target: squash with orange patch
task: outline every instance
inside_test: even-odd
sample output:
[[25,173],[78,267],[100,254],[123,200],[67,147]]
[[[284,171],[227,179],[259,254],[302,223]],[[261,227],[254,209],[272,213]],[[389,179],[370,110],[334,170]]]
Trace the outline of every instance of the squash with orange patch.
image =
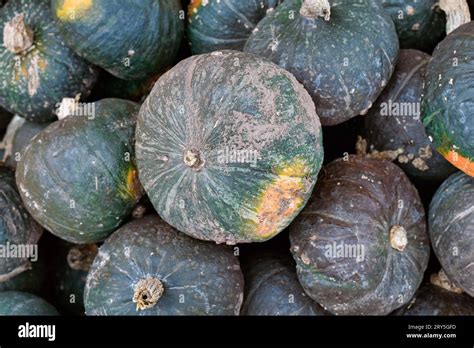
[[2,9],[0,13],[0,105],[12,113],[18,114],[30,121],[39,122],[44,122],[56,119],[55,112],[58,103],[65,97],[73,98],[80,93],[82,97],[87,97],[97,78],[97,70],[78,56],[66,45],[55,24],[50,7],[50,0],[39,0],[35,1],[21,0],[10,0]]
[[137,162],[141,181],[154,206],[163,219],[179,230],[199,239],[231,244],[269,240],[286,227],[304,206],[312,190],[323,159],[321,127],[314,105],[309,95],[290,73],[268,61],[251,54],[227,50],[191,57],[181,62],[161,77],[140,109],[137,125]]
[[105,99],[85,107],[73,109],[71,114],[47,127],[30,141],[17,165],[16,178],[21,196],[27,209],[40,224],[55,235],[70,242],[81,244],[101,241],[124,222],[141,196],[142,191],[135,165],[134,148],[134,136],[136,117],[139,106],[134,102],[118,99]]

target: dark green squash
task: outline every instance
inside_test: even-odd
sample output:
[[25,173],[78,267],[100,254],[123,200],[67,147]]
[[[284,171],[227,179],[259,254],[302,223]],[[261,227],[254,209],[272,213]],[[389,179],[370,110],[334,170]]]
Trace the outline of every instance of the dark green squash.
[[298,281],[295,269],[295,264],[289,258],[276,255],[266,255],[261,257],[257,257],[252,260],[252,264],[243,269],[245,278],[245,291],[244,302],[242,306],[241,315],[296,315],[300,316],[309,315],[326,315],[325,311],[315,302],[305,294]]
[[474,116],[474,101],[473,97],[474,71],[471,66],[474,58],[474,21],[463,25],[446,37],[436,48],[427,70],[424,96],[422,100],[422,117],[427,132],[438,151],[452,164],[470,176],[474,176]]
[[431,53],[435,47],[446,35],[446,33],[451,31],[460,25],[470,21],[470,16],[466,4],[466,0],[394,0],[382,0],[382,4],[391,16],[394,21],[400,42],[400,47],[407,49],[416,49]]
[[246,42],[252,31],[263,17],[274,9],[283,0],[246,0],[232,1],[210,0],[192,0],[188,8],[188,18],[187,35],[191,46],[192,54],[198,54],[207,53],[218,50],[227,49],[242,50]]
[[234,51],[220,51],[210,54],[194,56],[183,61],[161,77],[140,109],[136,134],[137,163],[141,181],[156,210],[164,220],[181,231],[199,239],[231,244],[267,240],[282,231],[302,209],[310,195],[322,162],[321,127],[310,96],[292,75],[272,63],[250,54]]
[[178,52],[184,29],[184,12],[181,14],[181,6],[178,0],[123,0],[105,1],[83,0],[52,0],[52,11],[65,41],[80,56],[120,78],[128,80],[138,80],[153,76],[173,64]]
[[11,0],[2,8],[0,19],[0,105],[11,112],[19,114],[30,121],[41,122],[55,119],[54,110],[63,97],[74,97],[79,94],[86,98],[96,79],[96,70],[93,68],[66,46],[55,25],[51,13],[50,0],[38,0],[33,2],[28,0]]
[[84,307],[83,296],[87,275],[91,265],[98,252],[97,244],[90,244],[76,245],[61,240],[56,243],[57,252],[52,263],[54,266],[54,274],[52,278],[54,299],[53,303],[62,313],[70,315],[84,315],[85,311]]
[[474,297],[474,207],[473,203],[474,191],[474,179],[462,173],[456,173],[448,178],[439,188],[435,194],[430,205],[429,214],[429,232],[433,249],[448,278],[470,295]]
[[0,316],[54,316],[59,314],[54,307],[41,298],[35,295],[24,292],[10,291],[0,292]]
[[37,295],[41,295],[47,287],[46,284],[46,276],[50,270],[48,267],[46,260],[43,253],[41,246],[38,250],[38,259],[34,262],[30,262],[30,268],[11,278],[5,281],[0,282],[0,291],[18,291],[32,293]]
[[31,268],[30,257],[35,258],[35,249],[37,252],[37,243],[42,233],[42,229],[30,216],[22,204],[21,199],[16,187],[14,173],[5,167],[0,167],[0,282],[6,282],[23,272],[27,271]]
[[36,136],[24,151],[23,156],[17,166],[16,178],[24,204],[35,219],[53,234],[73,243],[91,243],[102,240],[122,223],[128,216],[141,196],[142,190],[138,180],[134,154],[134,133],[138,104],[120,99],[105,99],[76,110],[77,115],[71,115],[52,124]]
[[88,275],[84,296],[86,315],[238,315],[243,297],[243,279],[238,260],[230,248],[196,240],[177,231],[165,223],[157,215],[150,215],[134,221],[124,226],[111,235],[100,248]]
[[420,51],[414,50],[401,50],[399,56],[395,71],[388,85],[364,118],[364,133],[371,152],[375,150],[379,152],[392,151],[396,162],[411,178],[422,182],[433,181],[438,182],[443,180],[455,171],[454,167],[439,154],[430,142],[421,121],[420,107],[425,73],[430,56]]
[[303,84],[314,100],[322,125],[327,126],[338,124],[360,114],[364,114],[370,108],[389,80],[394,68],[398,52],[398,40],[393,22],[390,17],[377,1],[367,0],[287,0],[259,22],[246,44],[244,50],[264,56],[291,72]]
[[297,263],[297,271],[299,280],[308,295],[333,314],[348,315],[386,315],[410,301],[422,280],[429,258],[429,239],[426,229],[424,210],[416,190],[402,170],[392,162],[349,156],[333,162],[324,167],[310,202],[290,228],[291,251]]

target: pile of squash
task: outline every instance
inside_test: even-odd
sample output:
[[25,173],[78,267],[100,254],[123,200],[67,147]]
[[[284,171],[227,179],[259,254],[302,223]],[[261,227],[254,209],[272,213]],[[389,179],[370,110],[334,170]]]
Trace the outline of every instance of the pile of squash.
[[474,315],[474,27],[467,0],[89,0],[2,0],[0,15],[0,239],[0,315]]

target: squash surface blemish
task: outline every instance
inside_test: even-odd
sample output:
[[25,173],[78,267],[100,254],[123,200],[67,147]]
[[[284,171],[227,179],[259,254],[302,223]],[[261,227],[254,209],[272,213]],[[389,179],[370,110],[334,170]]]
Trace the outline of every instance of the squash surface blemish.
[[92,7],[93,3],[92,0],[64,0],[61,6],[57,9],[56,14],[59,19],[66,21],[73,21],[77,18],[81,16]]

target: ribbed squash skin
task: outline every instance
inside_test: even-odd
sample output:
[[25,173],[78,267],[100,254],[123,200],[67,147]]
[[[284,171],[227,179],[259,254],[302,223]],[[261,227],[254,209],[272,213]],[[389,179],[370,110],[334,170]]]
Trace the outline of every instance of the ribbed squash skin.
[[335,125],[367,111],[386,85],[394,69],[398,51],[398,40],[393,22],[377,0],[330,0],[331,16],[329,21],[319,17],[309,18],[300,14],[302,0],[287,0],[259,22],[246,44],[244,50],[264,56],[291,72],[302,83],[313,98],[323,126]]
[[247,0],[231,1],[211,0],[207,1],[197,0],[192,0],[188,8],[188,18],[187,35],[190,42],[191,48],[193,54],[201,54],[224,49],[242,50],[246,41],[257,24],[266,14],[274,9],[283,0]]
[[[0,167],[0,240],[3,250],[12,250],[11,247],[31,245],[36,245],[42,233],[42,228],[33,220],[24,207],[16,187],[14,173],[4,167]],[[28,259],[16,257],[0,257],[0,277],[5,278],[4,281],[8,280],[20,269],[26,270],[30,263]]]
[[[111,235],[101,247],[88,275],[84,298],[87,315],[137,315],[141,316],[156,315],[238,315],[243,297],[243,279],[238,260],[230,248],[219,246],[212,243],[199,241],[182,234],[166,224],[156,214],[132,221]],[[132,301],[136,287],[140,280],[149,276],[162,281],[164,292],[153,307],[137,310],[137,304]]]
[[439,188],[432,200],[429,211],[429,231],[433,248],[437,257],[441,264],[447,276],[459,287],[472,296],[474,296],[474,270],[472,266],[474,259],[474,207],[473,203],[474,191],[474,179],[462,173],[456,173],[448,178]]
[[474,83],[474,71],[471,66],[474,59],[474,21],[463,25],[450,34],[436,47],[431,61],[428,67],[425,85],[425,92],[422,102],[422,118],[428,134],[433,140],[433,144],[442,155],[455,166],[470,176],[474,176],[474,119],[472,115],[474,111],[474,95],[472,91]]
[[[78,94],[85,97],[89,94],[97,76],[96,70],[67,47],[57,28],[51,15],[50,0],[39,0],[35,1],[23,0],[10,0],[2,9],[0,16],[0,105],[11,112],[19,114],[30,121],[43,122],[56,119],[54,111],[64,97],[74,97]],[[27,51],[20,54],[16,54],[8,50],[4,45],[3,31],[6,23],[12,20],[18,14],[24,14],[25,22],[34,32],[34,45]]]
[[380,151],[404,149],[395,162],[412,178],[425,181],[441,181],[457,170],[438,153],[429,140],[421,120],[420,109],[424,79],[430,56],[418,50],[404,49],[400,51],[395,71],[388,85],[364,118],[364,132],[369,146],[376,150]]
[[431,53],[435,47],[446,35],[446,14],[436,5],[440,2],[437,0],[384,0],[381,2],[394,21],[400,43],[400,47],[406,49],[416,49]]
[[134,134],[138,104],[120,99],[105,99],[95,103],[95,115],[92,120],[87,116],[69,116],[52,124],[36,136],[24,152],[22,159],[17,165],[16,178],[24,204],[35,219],[52,233],[68,241],[75,243],[91,243],[102,240],[111,232],[119,226],[130,213],[142,194],[135,165],[134,148]]
[[[297,263],[297,271],[299,280],[308,295],[333,314],[348,315],[387,315],[395,309],[410,301],[421,282],[428,263],[429,253],[429,239],[426,229],[424,212],[417,191],[400,168],[390,162],[349,156],[347,160],[339,159],[324,167],[310,202],[290,228],[290,237],[292,254]],[[390,232],[397,224],[406,230],[407,244],[401,252],[391,245]],[[342,254],[337,250],[342,246]]]
[[[194,56],[183,61],[161,77],[140,109],[136,134],[137,162],[141,181],[156,210],[164,220],[179,230],[199,239],[231,244],[267,240],[277,234],[287,226],[304,206],[313,188],[323,157],[320,124],[310,97],[300,84],[287,72],[272,63],[250,54],[234,51],[224,51],[211,54]],[[185,164],[186,154],[190,151],[198,151],[201,165],[197,168]],[[232,157],[233,150],[240,155],[240,161]]]
[[474,298],[471,297],[465,294],[459,294],[445,290],[437,286],[431,285],[425,285],[420,288],[410,304],[394,313],[398,315],[411,316],[453,316],[474,315]]
[[35,295],[24,292],[10,291],[0,292],[0,316],[54,316],[59,314],[54,307],[41,298]]
[[241,315],[293,315],[302,316],[323,315],[327,314],[320,306],[305,294],[297,278],[295,265],[291,260],[284,257],[274,255],[260,257],[253,260],[251,265],[244,269],[245,281],[245,295],[242,307]]
[[178,52],[184,29],[184,14],[180,14],[181,6],[179,0],[116,0],[112,1],[80,0],[76,1],[66,0],[52,0],[52,11],[65,41],[80,56],[120,78],[130,80],[142,79],[152,76],[173,64]]

